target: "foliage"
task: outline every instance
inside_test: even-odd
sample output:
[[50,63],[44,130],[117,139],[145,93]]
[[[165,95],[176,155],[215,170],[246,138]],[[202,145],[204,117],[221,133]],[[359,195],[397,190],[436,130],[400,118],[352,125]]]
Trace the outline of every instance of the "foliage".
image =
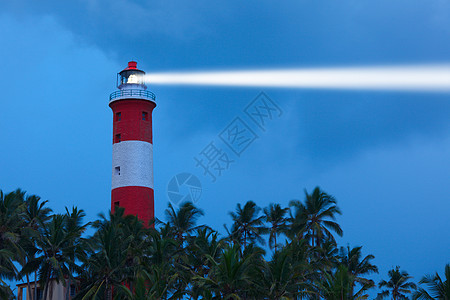
[[422,278],[419,282],[420,285],[424,285],[427,287],[428,291],[424,288],[421,287],[414,293],[413,298],[415,300],[426,300],[430,299],[443,300],[450,300],[450,264],[446,264],[444,274],[445,276],[444,281],[437,272],[433,275],[427,275]]
[[389,279],[388,281],[382,280],[379,284],[379,288],[387,288],[383,290],[378,294],[377,299],[382,299],[390,295],[391,295],[393,300],[402,299],[408,299],[407,295],[413,293],[411,292],[417,288],[415,283],[408,281],[412,278],[406,271],[400,270],[400,266],[396,266],[396,267],[388,272]]
[[[53,214],[47,202],[34,195],[28,195],[20,189],[7,194],[0,191],[0,299],[9,299],[14,296],[6,280],[26,280],[28,289],[39,281],[46,299],[53,294],[54,280],[66,286],[77,285],[77,294],[74,299],[200,299],[268,299],[275,300],[300,299],[355,300],[368,298],[367,291],[376,285],[368,276],[379,271],[373,263],[374,255],[362,255],[362,247],[338,247],[334,234],[342,236],[342,229],[335,219],[341,212],[334,197],[317,187],[310,195],[305,191],[305,201],[291,201],[289,208],[273,202],[262,210],[252,201],[237,205],[235,211],[230,213],[232,223],[227,235],[223,236],[216,230],[197,223],[204,212],[190,202],[183,203],[177,208],[169,204],[164,221],[156,220],[147,226],[134,216],[124,215],[124,208],[117,208],[106,216],[101,214],[96,222],[84,223],[85,212],[75,207],[62,214]],[[444,280],[438,274],[425,276],[420,282],[423,286],[414,293],[414,299],[449,299],[449,286],[450,266],[446,265]],[[415,285],[408,274],[397,267],[389,272],[389,281],[381,281],[379,287],[383,289],[378,298],[391,295],[393,299],[403,299],[414,290]],[[86,236],[87,228],[92,228],[92,236]],[[35,299],[37,295],[29,293],[28,298]],[[72,296],[67,291],[65,298],[70,300]]]
[[319,187],[316,187],[310,195],[305,189],[305,201],[304,203],[298,200],[292,200],[289,205],[294,208],[294,214],[291,213],[290,222],[290,236],[291,238],[295,237],[301,239],[305,239],[311,242],[311,246],[320,246],[321,243],[327,240],[335,241],[332,231],[341,236],[344,234],[340,226],[335,220],[337,215],[341,214],[341,212],[334,197],[321,190]]

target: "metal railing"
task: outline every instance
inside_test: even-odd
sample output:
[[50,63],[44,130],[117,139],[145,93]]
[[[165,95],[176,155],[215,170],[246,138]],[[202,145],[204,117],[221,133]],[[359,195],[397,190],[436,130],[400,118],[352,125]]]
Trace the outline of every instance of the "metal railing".
[[110,101],[117,98],[122,97],[136,97],[149,98],[153,100],[153,102],[156,98],[155,94],[149,91],[144,90],[132,89],[128,89],[126,90],[122,90],[116,91],[110,94]]

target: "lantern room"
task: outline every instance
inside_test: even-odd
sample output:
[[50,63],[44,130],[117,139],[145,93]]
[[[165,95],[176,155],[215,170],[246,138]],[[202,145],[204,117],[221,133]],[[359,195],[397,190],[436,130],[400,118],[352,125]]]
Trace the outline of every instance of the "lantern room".
[[128,62],[128,67],[118,73],[117,80],[117,86],[119,89],[126,88],[141,88],[146,89],[145,81],[144,78],[145,72],[141,70],[137,69],[137,62],[133,61],[129,61],[131,62]]
[[137,62],[133,61],[129,61],[127,68],[126,68],[117,74],[117,86],[119,90],[114,92],[110,94],[110,102],[123,99],[128,99],[132,98],[149,100],[155,102],[155,96],[152,92],[148,91],[145,82],[145,72],[137,68]]

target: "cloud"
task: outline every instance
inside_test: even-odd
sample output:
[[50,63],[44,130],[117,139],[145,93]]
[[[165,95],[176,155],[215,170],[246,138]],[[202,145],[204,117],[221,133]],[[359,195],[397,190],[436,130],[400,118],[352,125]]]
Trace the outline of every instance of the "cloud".
[[27,0],[5,1],[1,4],[3,13],[13,14],[27,18],[39,15],[50,15],[75,35],[79,43],[95,44],[112,57],[119,60],[133,58],[147,61],[156,70],[166,70],[184,68],[241,67],[272,67],[289,66],[293,67],[341,64],[346,63],[392,63],[398,61],[411,63],[446,59],[450,50],[448,41],[450,24],[442,15],[446,4],[441,1],[424,1],[420,0],[395,2],[383,0],[377,2],[351,0],[324,4],[308,1],[286,1],[282,3],[267,1],[249,1],[244,5],[239,1],[200,1],[190,2],[179,0],[136,1],[114,0],[37,1]]
[[[270,128],[270,133],[264,133],[256,144],[263,144],[258,153],[270,156],[282,155],[276,161],[281,164],[298,161],[312,170],[324,170],[335,164],[351,159],[361,153],[375,147],[401,145],[412,138],[421,138],[436,141],[447,135],[450,129],[450,102],[447,94],[425,94],[405,93],[317,91],[264,89],[267,95],[283,109],[283,116]],[[184,97],[193,101],[181,104],[181,111],[189,109],[189,114],[184,114],[182,122],[191,133],[201,132],[213,125],[217,128],[212,131],[219,133],[258,93],[257,89],[241,95],[236,90],[213,93],[209,92],[194,94],[188,88],[184,93]],[[221,92],[226,101],[218,98]],[[209,108],[204,110],[200,109],[201,105]],[[206,120],[200,123],[196,120]]]
[[201,23],[205,19],[202,15],[205,1],[188,4],[184,1],[151,1],[99,0],[81,0],[65,2],[61,1],[44,0],[39,2],[24,0],[20,0],[2,4],[7,7],[3,11],[25,16],[49,15],[54,17],[62,25],[86,41],[107,47],[116,46],[134,40],[138,41],[147,39],[149,35],[162,36],[168,35],[175,39],[188,39],[209,31],[208,27]]
[[[50,200],[52,208],[61,213],[65,206],[77,205],[87,210],[89,218],[93,218],[97,213],[107,207],[109,202],[110,172],[110,137],[110,117],[107,92],[113,89],[114,78],[108,76],[117,70],[118,66],[96,47],[77,44],[73,34],[63,28],[54,18],[38,16],[21,20],[1,15],[0,20],[0,33],[4,44],[9,46],[0,48],[1,66],[4,71],[1,76],[0,87],[3,95],[0,101],[4,114],[0,120],[0,129],[3,146],[0,150],[1,182],[0,190],[9,191],[19,187]],[[91,199],[99,199],[93,203],[81,194],[90,194]]]

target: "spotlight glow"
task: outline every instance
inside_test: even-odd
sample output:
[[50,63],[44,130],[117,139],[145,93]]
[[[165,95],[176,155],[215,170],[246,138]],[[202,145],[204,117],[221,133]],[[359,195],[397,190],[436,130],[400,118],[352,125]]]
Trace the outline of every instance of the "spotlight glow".
[[297,69],[249,70],[194,72],[180,72],[150,73],[145,76],[145,81],[153,85],[191,85],[214,86],[257,87],[288,88],[333,89],[376,90],[390,90],[407,91],[450,92],[450,65],[444,65],[389,66],[379,67],[320,68]]

